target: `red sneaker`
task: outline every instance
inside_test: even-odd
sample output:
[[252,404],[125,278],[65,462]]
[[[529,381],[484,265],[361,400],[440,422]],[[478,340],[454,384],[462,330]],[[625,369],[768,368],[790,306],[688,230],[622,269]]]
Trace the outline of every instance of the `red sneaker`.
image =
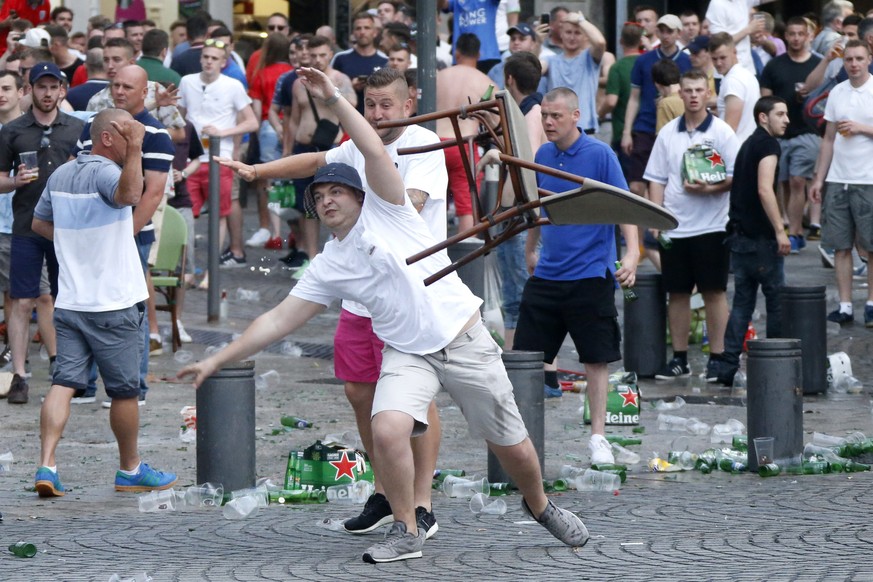
[[270,250],[282,250],[284,241],[281,237],[275,237],[270,239],[264,244],[264,248]]

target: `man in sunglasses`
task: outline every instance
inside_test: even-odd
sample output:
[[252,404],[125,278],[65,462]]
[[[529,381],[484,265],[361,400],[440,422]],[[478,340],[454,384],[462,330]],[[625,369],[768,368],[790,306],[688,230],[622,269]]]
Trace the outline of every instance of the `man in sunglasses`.
[[[60,111],[58,105],[62,97],[63,76],[57,66],[50,62],[39,62],[29,71],[29,78],[32,88],[33,106],[27,113],[5,125],[0,132],[0,193],[16,192],[13,201],[13,232],[11,248],[10,281],[11,306],[7,311],[10,344],[13,354],[13,380],[7,399],[10,404],[25,404],[28,400],[28,387],[25,377],[25,360],[29,339],[29,324],[31,313],[40,295],[40,281],[44,260],[47,264],[52,295],[57,295],[58,264],[51,241],[33,232],[31,226],[34,209],[50,175],[67,160],[84,125],[81,121]],[[46,317],[40,317],[41,336],[52,362],[55,355],[55,334],[49,309]],[[26,166],[22,154],[27,152],[36,153],[37,161],[36,166]]]

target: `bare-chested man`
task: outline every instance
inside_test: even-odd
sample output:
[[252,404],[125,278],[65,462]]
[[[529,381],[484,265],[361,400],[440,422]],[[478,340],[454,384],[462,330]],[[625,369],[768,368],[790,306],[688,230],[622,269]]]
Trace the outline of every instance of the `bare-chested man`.
[[[290,117],[288,124],[288,138],[293,144],[293,154],[322,151],[327,148],[316,146],[312,142],[318,122],[315,117],[338,124],[338,118],[331,108],[308,96],[306,86],[298,79],[292,87],[292,101]],[[351,81],[348,76],[334,69],[330,65],[333,54],[330,40],[322,36],[315,36],[308,43],[307,50],[311,67],[325,73],[346,99],[353,105],[357,105],[357,97]],[[318,236],[319,224],[315,217],[305,217],[301,220],[302,244],[303,250],[311,260],[318,253]],[[302,194],[311,183],[311,178],[294,180],[296,191],[302,193],[297,198],[300,202],[298,210],[304,211]],[[342,136],[342,132],[338,132],[334,139],[334,144],[338,144]],[[298,271],[295,276],[302,275],[302,271]]]
[[[476,36],[470,33],[459,35],[456,45],[455,54],[456,65],[437,72],[437,83],[436,108],[440,111],[451,109],[479,101],[492,84],[490,78],[476,68],[479,55],[480,42]],[[454,199],[459,231],[462,231],[473,226],[471,193],[459,150],[455,147],[445,149],[447,170],[449,175],[449,187]],[[448,118],[437,119],[436,134],[443,140],[455,139],[453,127]],[[458,119],[462,136],[467,137],[478,133],[478,122],[474,119]],[[474,155],[478,163],[478,153],[474,150]]]

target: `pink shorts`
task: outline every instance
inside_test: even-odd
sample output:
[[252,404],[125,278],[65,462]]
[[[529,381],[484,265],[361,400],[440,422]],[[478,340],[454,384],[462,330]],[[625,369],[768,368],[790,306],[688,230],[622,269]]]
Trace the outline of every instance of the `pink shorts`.
[[334,340],[334,357],[335,377],[347,382],[366,382],[373,383],[377,382],[381,370],[383,343],[373,332],[371,319],[359,316],[342,309]]

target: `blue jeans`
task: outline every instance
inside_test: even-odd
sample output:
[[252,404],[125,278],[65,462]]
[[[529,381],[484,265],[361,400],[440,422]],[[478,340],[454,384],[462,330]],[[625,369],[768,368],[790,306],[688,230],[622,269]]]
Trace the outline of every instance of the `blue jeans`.
[[756,305],[758,287],[760,286],[765,298],[767,317],[766,333],[768,338],[781,337],[781,289],[784,285],[784,257],[778,255],[776,240],[754,239],[735,234],[728,237],[726,242],[731,252],[730,256],[734,275],[734,298],[725,334],[725,342],[724,361],[733,364],[738,364],[746,332]]
[[499,269],[501,274],[504,324],[505,328],[516,329],[521,299],[525,284],[528,279],[528,273],[526,263],[525,248],[527,237],[527,231],[524,231],[498,246],[496,251]]
[[[150,341],[148,311],[146,308],[142,318],[141,327],[143,342],[143,352],[140,365],[139,380],[140,394],[140,398],[144,399],[149,388],[145,381],[148,373],[148,369],[150,346]],[[98,375],[96,363],[92,363],[85,393],[86,398],[96,395],[96,383]],[[148,269],[148,257],[152,243],[142,244],[137,243],[139,255],[144,272]]]

